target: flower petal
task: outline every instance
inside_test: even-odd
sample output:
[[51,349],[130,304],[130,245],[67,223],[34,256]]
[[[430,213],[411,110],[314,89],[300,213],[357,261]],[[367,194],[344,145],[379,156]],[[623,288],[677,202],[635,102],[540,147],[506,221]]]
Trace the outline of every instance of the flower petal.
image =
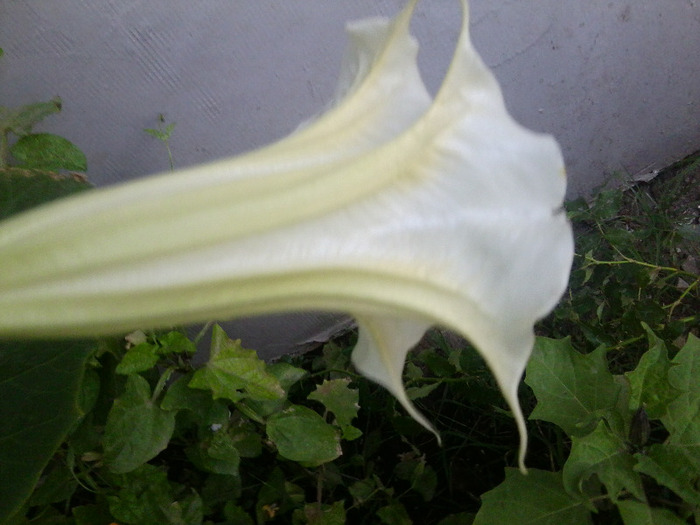
[[470,339],[492,369],[517,422],[522,438],[521,467],[526,443],[525,427],[516,391],[533,344],[532,324],[551,310],[565,288],[573,255],[572,232],[561,207],[566,185],[562,155],[554,139],[522,128],[508,114],[497,82],[469,42],[466,2],[462,30],[448,74],[432,105],[417,72],[415,43],[408,32],[414,1],[392,22],[373,20],[352,26],[353,45],[339,89],[344,98],[312,123],[278,143],[248,155],[79,196],[14,218],[0,225],[0,335],[49,336],[88,335],[286,310],[321,309],[348,311],[358,317],[361,332],[353,360],[363,373],[387,387],[420,423],[433,430],[406,397],[400,378],[406,353],[430,324],[445,325]]

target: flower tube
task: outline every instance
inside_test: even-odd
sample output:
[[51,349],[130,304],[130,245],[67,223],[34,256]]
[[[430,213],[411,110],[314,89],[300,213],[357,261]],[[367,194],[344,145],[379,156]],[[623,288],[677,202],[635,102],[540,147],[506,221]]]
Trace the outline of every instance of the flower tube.
[[413,417],[432,430],[406,397],[401,378],[406,353],[432,324],[446,326],[470,340],[490,366],[516,419],[522,438],[521,467],[526,443],[525,424],[517,399],[517,387],[533,345],[533,324],[552,309],[565,289],[574,252],[570,225],[561,209],[566,183],[562,156],[555,139],[522,128],[507,113],[498,83],[472,47],[468,32],[468,10],[464,0],[462,29],[449,70],[437,95],[431,100],[421,80],[416,61],[417,45],[408,30],[415,0],[392,21],[377,18],[349,24],[350,47],[343,65],[336,103],[318,119],[279,142],[246,155],[86,193],[27,212],[0,223],[0,337],[58,337],[98,335],[264,313],[311,309],[349,312],[357,318],[360,334],[352,359],[360,372],[389,389]]

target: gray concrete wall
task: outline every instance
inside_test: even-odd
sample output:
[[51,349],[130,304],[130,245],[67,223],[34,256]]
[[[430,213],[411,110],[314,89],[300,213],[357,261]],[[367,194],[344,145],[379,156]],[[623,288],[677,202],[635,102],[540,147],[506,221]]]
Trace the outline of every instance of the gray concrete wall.
[[[168,169],[167,155],[161,144],[143,132],[143,128],[156,126],[159,112],[177,124],[171,144],[177,166],[181,167],[239,153],[280,138],[323,107],[332,93],[345,42],[343,30],[345,21],[373,15],[394,15],[403,4],[403,0],[38,0],[0,0],[0,45],[6,52],[0,63],[0,105],[13,106],[61,95],[65,105],[61,115],[48,118],[38,129],[65,135],[87,153],[90,179],[104,185]],[[585,193],[615,172],[627,176],[661,167],[700,148],[700,3],[695,0],[472,0],[472,28],[475,44],[501,81],[508,106],[519,121],[529,127],[554,134],[562,145],[569,168],[569,196]],[[422,0],[413,23],[422,46],[420,61],[427,86],[434,92],[446,68],[458,29],[459,1]],[[314,336],[318,318],[305,316],[279,325],[273,346]]]

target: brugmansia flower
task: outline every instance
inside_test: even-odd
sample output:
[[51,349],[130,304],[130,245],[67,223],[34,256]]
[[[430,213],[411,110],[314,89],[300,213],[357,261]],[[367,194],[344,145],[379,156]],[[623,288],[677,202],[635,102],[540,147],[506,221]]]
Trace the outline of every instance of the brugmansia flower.
[[392,21],[374,18],[349,25],[351,44],[342,71],[336,104],[312,123],[279,142],[246,155],[83,194],[15,217],[0,225],[0,337],[86,336],[270,312],[306,309],[344,310],[356,316],[361,334],[352,358],[360,372],[388,388],[416,420],[432,429],[407,398],[400,378],[407,352],[433,323],[446,326],[469,338],[490,366],[516,418],[525,448],[525,428],[515,392],[533,345],[533,323],[551,310],[565,289],[573,253],[571,229],[561,208],[565,187],[563,159],[555,140],[520,127],[506,112],[499,86],[470,43],[466,0],[461,35],[443,84],[433,101],[422,83],[416,63],[417,45],[408,30],[415,0]]

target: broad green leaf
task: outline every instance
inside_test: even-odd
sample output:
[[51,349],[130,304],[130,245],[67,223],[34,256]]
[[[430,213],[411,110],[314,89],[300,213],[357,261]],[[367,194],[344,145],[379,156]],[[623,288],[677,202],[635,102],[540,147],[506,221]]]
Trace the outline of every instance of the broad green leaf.
[[83,152],[69,140],[53,134],[45,133],[39,134],[29,134],[22,137],[10,148],[10,152],[17,162],[17,166],[21,168],[53,171],[66,170],[87,172],[87,161]]
[[654,444],[649,449],[646,454],[636,454],[637,463],[635,470],[653,477],[658,483],[669,488],[687,502],[700,506],[700,492],[696,487],[697,480],[700,476],[700,472],[688,461],[682,450],[668,445]]
[[97,346],[91,342],[48,342],[44,341],[28,342],[0,341],[0,523],[5,520],[20,507],[29,496],[44,468],[71,428],[82,415],[79,411],[78,400],[86,362]]
[[239,473],[240,455],[233,440],[227,431],[226,427],[217,429],[215,428],[210,429],[210,435],[187,449],[187,454],[190,459],[196,466],[205,471],[220,474],[238,476]]
[[572,448],[569,456],[563,468],[562,475],[564,485],[567,491],[572,494],[584,494],[583,485],[594,473],[605,486],[611,499],[616,501],[623,491],[630,493],[642,501],[646,500],[641,478],[637,472],[632,469],[636,463],[635,458],[628,452],[626,442],[611,431],[602,420],[593,432],[581,437],[572,436]]
[[179,354],[184,354],[188,356],[194,355],[197,350],[195,343],[188,338],[184,333],[177,331],[170,331],[163,335],[158,336],[157,340],[159,345],[159,351],[160,355]]
[[700,472],[700,387],[700,339],[690,334],[686,343],[671,362],[675,365],[669,372],[669,381],[672,386],[681,392],[677,399],[669,404],[667,414],[661,419],[664,425],[670,433],[668,441],[668,446],[674,447],[679,453],[683,454],[696,471]]
[[164,410],[153,400],[150,386],[144,378],[138,375],[128,375],[125,392],[115,400],[107,418],[103,441],[105,462],[114,473],[124,473],[132,471],[155,456],[167,447],[174,429],[176,412]]
[[642,406],[650,418],[659,420],[666,412],[668,403],[677,398],[679,391],[670,385],[668,376],[672,366],[668,358],[666,346],[647,325],[643,325],[649,340],[649,350],[644,353],[634,371],[625,373],[630,385],[629,409],[634,411]]
[[212,338],[210,354],[210,359],[204,367],[196,371],[188,386],[192,387],[211,390],[215,398],[225,398],[235,402],[247,397],[257,400],[275,400],[284,398],[285,392],[278,379],[267,371],[265,362],[258,358],[257,353],[253,350],[244,349],[241,345],[239,340],[234,341],[228,338],[220,326],[215,325],[212,331]]
[[584,525],[593,523],[587,507],[588,503],[583,498],[570,495],[563,487],[561,473],[553,473],[535,469],[528,469],[528,474],[524,475],[515,469],[506,468],[506,480],[495,488],[482,495],[482,505],[474,521],[474,525],[516,524],[543,525]]
[[538,403],[529,418],[548,421],[558,425],[570,436],[582,436],[592,431],[600,418],[613,414],[621,388],[609,371],[605,360],[606,348],[600,347],[588,355],[581,354],[573,348],[568,338],[557,340],[538,337],[527,371],[525,382],[531,387],[537,398]]
[[308,395],[308,399],[318,401],[324,405],[326,409],[333,413],[336,419],[335,423],[342,429],[344,439],[349,440],[355,439],[361,435],[361,431],[352,426],[352,420],[356,418],[359,407],[359,392],[357,389],[349,388],[350,379],[342,378],[343,379],[324,380],[322,384],[317,386],[315,391]]
[[159,468],[146,464],[128,474],[123,474],[115,477],[114,485],[119,487],[118,491],[112,493],[107,496],[111,513],[117,522],[142,525],[178,525],[201,524],[203,520],[203,507],[201,499],[196,492],[186,492],[180,496],[178,486],[170,483],[165,472]]
[[267,372],[272,376],[276,378],[282,388],[285,392],[285,396],[272,400],[268,400],[249,398],[242,399],[237,405],[238,409],[249,418],[263,425],[267,417],[273,414],[281,411],[290,404],[286,398],[286,391],[293,385],[309,373],[302,369],[294,367],[287,363],[279,362],[267,366]]
[[632,500],[621,500],[616,502],[619,511],[625,525],[683,525],[688,522],[682,519],[670,511],[665,509],[650,507],[648,504]]
[[0,130],[4,132],[9,131],[19,136],[23,136],[30,133],[33,126],[49,115],[60,112],[62,104],[60,97],[56,97],[51,100],[46,102],[33,103],[16,108],[8,108],[0,106]]
[[194,373],[190,372],[180,377],[169,386],[161,402],[161,408],[168,410],[188,410],[196,414],[200,415],[204,414],[210,410],[214,401],[210,393],[189,386]]
[[92,187],[86,180],[75,175],[64,175],[48,172],[15,168],[0,169],[0,219],[3,219],[41,204],[88,189]]
[[129,349],[118,364],[116,368],[117,373],[126,375],[139,373],[144,371],[149,370],[155,366],[159,359],[158,346],[148,342],[143,342]]
[[268,437],[276,446],[280,455],[287,459],[296,461],[306,466],[317,466],[333,460],[341,455],[340,438],[335,428],[324,421],[322,417],[311,409],[302,406],[294,405],[282,412],[273,415],[269,418],[266,429]]

